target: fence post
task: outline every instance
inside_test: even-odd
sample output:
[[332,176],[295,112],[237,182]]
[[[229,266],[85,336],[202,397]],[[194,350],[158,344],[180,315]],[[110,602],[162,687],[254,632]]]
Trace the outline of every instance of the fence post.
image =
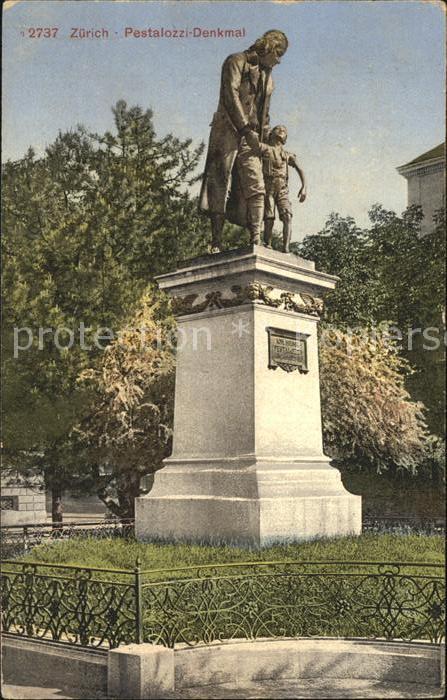
[[141,561],[140,557],[137,557],[134,570],[135,584],[135,604],[136,618],[135,641],[138,645],[143,643],[142,607],[142,596],[141,573]]
[[37,573],[37,565],[35,564],[28,565],[24,564],[22,567],[24,585],[23,602],[23,609],[25,613],[25,624],[26,634],[29,638],[34,636],[34,622],[35,624],[34,615],[35,611],[34,602],[34,591],[35,577]]
[[28,534],[28,528],[27,526],[23,526],[23,546],[24,552],[27,552],[28,550],[28,539],[29,541]]

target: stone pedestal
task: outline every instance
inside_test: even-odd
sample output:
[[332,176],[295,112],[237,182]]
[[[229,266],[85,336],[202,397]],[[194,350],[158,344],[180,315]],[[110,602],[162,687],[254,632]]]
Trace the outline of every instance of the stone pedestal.
[[156,474],[152,492],[136,500],[136,534],[139,539],[165,538],[199,542],[229,542],[262,545],[277,541],[307,540],[314,537],[355,534],[361,531],[361,498],[345,491],[339,473],[323,453],[322,442],[317,335],[317,325],[324,292],[335,287],[336,278],[315,270],[313,262],[258,246],[250,247],[198,258],[182,263],[175,272],[158,277],[159,286],[173,297],[173,305],[178,322],[178,335],[173,452]]

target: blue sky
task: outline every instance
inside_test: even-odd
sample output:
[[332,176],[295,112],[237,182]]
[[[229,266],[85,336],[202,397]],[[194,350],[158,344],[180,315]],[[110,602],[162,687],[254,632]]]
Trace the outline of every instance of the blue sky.
[[[274,73],[276,88],[272,99],[271,122],[287,124],[289,131],[288,149],[296,153],[309,181],[309,198],[303,206],[296,203],[297,177],[291,174],[291,188],[294,204],[294,240],[320,229],[331,211],[353,216],[361,226],[367,224],[367,209],[376,201],[400,213],[406,205],[406,182],[394,169],[444,140],[444,45],[445,13],[441,2],[394,0],[371,2],[367,0],[313,0],[308,2],[228,1],[165,2],[138,0],[125,2],[33,0],[8,3],[3,13],[3,158],[20,158],[31,144],[39,153],[62,131],[81,123],[96,132],[112,128],[111,106],[119,99],[153,110],[158,136],[169,132],[198,141],[207,140],[210,120],[217,104],[221,64],[227,55],[245,48],[267,29],[278,28],[287,33],[291,46]],[[217,38],[153,39],[124,38],[124,28],[246,28],[246,39]],[[110,39],[69,39],[71,27],[109,29]],[[56,39],[28,38],[29,27],[59,27]]]

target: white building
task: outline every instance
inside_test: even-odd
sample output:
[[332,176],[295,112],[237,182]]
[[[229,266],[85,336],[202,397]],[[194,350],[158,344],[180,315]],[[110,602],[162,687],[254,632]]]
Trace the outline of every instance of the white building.
[[1,479],[1,494],[0,499],[1,521],[2,526],[13,525],[39,523],[46,523],[47,519],[47,513],[45,503],[45,494],[43,478],[40,476],[29,476],[26,482],[3,475]]
[[408,186],[407,205],[421,205],[424,215],[421,228],[422,233],[429,233],[433,228],[433,216],[436,211],[445,208],[445,142],[417,157],[408,163],[397,168],[398,172],[407,180]]

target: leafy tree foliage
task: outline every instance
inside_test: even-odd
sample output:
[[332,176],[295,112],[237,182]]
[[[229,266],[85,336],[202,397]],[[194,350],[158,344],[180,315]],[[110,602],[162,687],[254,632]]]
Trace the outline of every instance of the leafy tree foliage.
[[382,326],[374,336],[358,331],[349,334],[333,327],[322,330],[320,346],[322,408],[324,444],[329,455],[346,463],[373,469],[378,472],[404,470],[415,474],[418,466],[425,458],[427,433],[421,404],[412,401],[404,385],[404,374],[409,371],[408,363],[400,357],[393,342],[386,333],[386,327]]
[[445,303],[445,224],[443,214],[439,212],[438,222],[430,234],[420,235],[420,227],[422,212],[419,206],[413,206],[406,210],[401,217],[376,205],[370,211],[372,226],[368,233],[371,261],[378,271],[381,290],[380,302],[375,320],[380,317],[390,319],[400,327],[422,325],[433,322],[439,322]]
[[[6,466],[16,468],[24,474],[29,466],[38,463],[43,468],[47,487],[52,489],[55,504],[63,489],[83,480],[82,463],[69,455],[72,448],[71,430],[84,414],[88,403],[88,388],[77,383],[78,374],[98,361],[108,339],[93,343],[93,332],[104,326],[116,331],[132,313],[149,281],[156,274],[173,268],[177,259],[205,252],[204,228],[193,201],[185,189],[185,183],[195,180],[195,171],[202,148],[192,148],[190,140],[182,141],[170,134],[158,139],[153,128],[152,113],[137,107],[129,108],[121,100],[114,109],[115,130],[101,135],[91,134],[83,127],[59,135],[41,159],[30,149],[23,159],[5,164],[3,170],[3,233],[2,247],[4,290],[3,313],[3,381],[5,414],[3,442]],[[29,350],[14,352],[14,328],[30,328],[18,335],[23,347],[31,340]],[[58,337],[59,346],[69,345],[71,331],[75,337],[71,348],[56,347],[54,332],[63,328]],[[82,348],[79,328],[81,321],[88,331]],[[38,328],[50,329],[39,338]]]
[[139,280],[143,287],[152,276],[174,268],[177,260],[205,251],[206,243],[202,221],[197,214],[195,201],[191,199],[185,187],[198,179],[194,173],[204,146],[192,150],[191,140],[181,141],[170,134],[160,140],[156,139],[150,110],[144,112],[138,107],[127,109],[125,102],[119,101],[114,109],[116,133],[106,132],[103,136],[88,135],[92,142],[97,144],[95,175],[95,220],[100,221],[102,234],[106,236],[114,259],[121,262],[132,279]]
[[99,367],[85,370],[80,376],[80,381],[88,384],[94,389],[90,407],[91,412],[76,430],[83,453],[90,465],[90,472],[98,495],[112,512],[122,517],[134,518],[134,498],[147,492],[141,479],[162,466],[162,460],[169,453],[173,416],[174,362],[173,344],[174,334],[174,319],[169,313],[166,300],[152,289],[143,297],[140,309],[103,353]]
[[445,230],[443,218],[440,213],[438,224],[430,234],[420,235],[420,225],[422,214],[420,207],[410,207],[400,218],[393,212],[384,209],[376,204],[369,212],[372,225],[369,229],[359,229],[351,217],[343,218],[336,214],[331,215],[322,231],[315,235],[308,236],[300,243],[293,243],[295,253],[315,261],[318,269],[341,277],[335,291],[328,298],[325,314],[326,321],[354,326],[388,320],[400,326],[439,317],[444,307],[445,239]]
[[358,228],[351,217],[343,218],[336,214],[331,214],[323,231],[307,237],[299,244],[293,244],[293,251],[305,258],[314,260],[319,270],[341,277],[335,289],[327,298],[325,305],[325,319],[342,327],[366,325],[376,320],[378,315],[377,272],[372,264],[370,249],[366,232]]
[[415,400],[423,402],[428,409],[427,418],[430,429],[442,435],[445,399],[444,384],[445,355],[443,346],[445,298],[445,223],[441,212],[432,232],[426,235],[420,235],[421,211],[419,207],[411,207],[400,217],[376,204],[370,211],[371,228],[360,230],[351,218],[343,218],[335,214],[331,215],[324,229],[316,235],[308,236],[299,244],[294,244],[294,252],[315,261],[318,269],[339,276],[340,280],[334,292],[328,295],[324,319],[342,329],[375,326],[385,321],[394,326],[402,357],[408,360],[414,370],[407,378],[407,386]]

